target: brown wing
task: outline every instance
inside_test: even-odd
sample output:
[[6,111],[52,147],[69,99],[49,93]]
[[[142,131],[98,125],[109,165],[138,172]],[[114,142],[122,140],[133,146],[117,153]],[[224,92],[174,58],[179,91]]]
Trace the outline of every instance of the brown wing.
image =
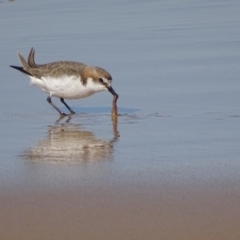
[[12,66],[10,66],[22,72],[31,76],[33,76],[40,79],[40,78],[44,76],[59,77],[63,75],[72,75],[79,76],[82,69],[86,67],[86,65],[82,63],[78,62],[62,61],[39,65],[35,63],[35,52],[34,48],[31,48],[28,58],[27,62],[22,55],[18,52],[18,56],[20,61],[22,65],[22,67]]

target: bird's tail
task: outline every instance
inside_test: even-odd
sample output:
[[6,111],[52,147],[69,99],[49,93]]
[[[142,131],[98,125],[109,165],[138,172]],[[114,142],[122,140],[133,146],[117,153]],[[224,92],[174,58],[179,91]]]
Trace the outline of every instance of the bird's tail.
[[25,68],[17,66],[10,65],[10,67],[11,67],[18,70],[23,73],[31,76],[33,75],[29,72],[23,69]]
[[34,58],[35,51],[32,47],[31,49],[28,57],[28,61],[26,61],[22,55],[18,51],[18,56],[20,61],[22,65],[22,67],[16,66],[9,66],[20,71],[26,74],[31,75],[31,70],[32,68],[36,68],[37,67],[37,63],[36,65]]

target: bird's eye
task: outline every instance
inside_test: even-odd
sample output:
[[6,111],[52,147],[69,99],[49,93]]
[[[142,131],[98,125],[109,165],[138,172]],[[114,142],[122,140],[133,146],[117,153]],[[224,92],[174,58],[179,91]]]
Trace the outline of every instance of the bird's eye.
[[99,82],[103,83],[104,82],[102,78],[99,78]]

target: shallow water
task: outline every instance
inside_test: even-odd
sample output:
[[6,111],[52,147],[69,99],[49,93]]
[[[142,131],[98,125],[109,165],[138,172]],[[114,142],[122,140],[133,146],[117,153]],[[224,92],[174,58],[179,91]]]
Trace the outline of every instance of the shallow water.
[[[1,83],[0,94],[1,105],[0,120],[0,239],[192,239],[239,239],[240,206],[239,175],[240,167],[239,158],[240,150],[239,69],[240,50],[239,15],[240,5],[239,1],[129,1],[53,1],[0,1],[0,27],[1,31],[0,60]],[[70,118],[58,119],[58,114],[46,101],[46,94],[29,85],[27,77],[8,67],[19,64],[16,54],[17,50],[26,57],[32,46],[36,49],[36,63],[43,63],[59,60],[74,60],[106,68],[113,75],[113,87],[120,96],[118,103],[119,115],[117,123],[111,121],[111,106],[112,96],[105,91],[89,98],[66,102],[78,113]],[[59,100],[53,99],[54,103],[65,111]]]

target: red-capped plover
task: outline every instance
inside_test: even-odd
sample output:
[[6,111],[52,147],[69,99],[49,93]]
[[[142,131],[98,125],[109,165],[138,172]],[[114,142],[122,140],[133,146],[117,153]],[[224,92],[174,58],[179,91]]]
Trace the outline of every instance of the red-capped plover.
[[31,84],[36,86],[45,92],[49,94],[47,101],[62,115],[68,115],[63,112],[56,106],[51,102],[51,97],[55,97],[60,98],[60,100],[67,108],[71,114],[75,113],[66,103],[63,99],[78,99],[87,97],[93,95],[94,93],[106,90],[113,94],[114,98],[117,99],[118,95],[111,86],[112,80],[110,73],[103,69],[99,67],[88,66],[88,65],[78,62],[65,61],[61,61],[45,64],[40,65],[36,64],[34,59],[35,51],[32,47],[27,62],[22,55],[18,51],[18,56],[21,63],[23,67],[15,66],[10,66],[15,69],[16,69],[29,76],[31,80]]

